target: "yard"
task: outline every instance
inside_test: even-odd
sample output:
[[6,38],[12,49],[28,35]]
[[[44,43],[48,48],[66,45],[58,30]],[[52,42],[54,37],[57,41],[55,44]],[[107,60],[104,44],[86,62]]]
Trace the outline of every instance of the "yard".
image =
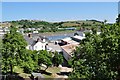
[[[45,73],[40,73],[46,78],[54,78],[58,75],[55,74],[60,72],[60,68],[58,67],[49,67],[46,71]],[[21,68],[17,66],[15,66],[13,70],[15,73],[18,73],[18,77],[19,76],[23,78],[30,78],[31,74],[24,73],[22,68]],[[43,68],[43,70],[44,70],[44,69]],[[47,75],[47,73],[48,73],[48,74]]]

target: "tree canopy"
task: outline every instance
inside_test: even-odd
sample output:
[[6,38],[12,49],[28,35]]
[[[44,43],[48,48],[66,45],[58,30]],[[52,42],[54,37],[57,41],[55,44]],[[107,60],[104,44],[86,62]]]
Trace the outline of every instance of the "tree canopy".
[[63,56],[57,52],[56,51],[52,60],[52,63],[56,66],[60,66],[58,65],[63,63]]
[[73,69],[73,72],[69,75],[70,79],[74,78],[78,78],[88,80],[114,80],[120,76],[120,27],[119,27],[120,25],[114,24],[112,25],[103,25],[101,28],[101,33],[102,34],[98,35],[93,32],[94,33],[86,33],[86,38],[83,40],[81,42],[79,46],[80,47],[77,47],[72,59],[71,61],[70,59],[70,63]]
[[52,54],[51,53],[46,51],[47,50],[40,50],[38,53],[38,63],[39,65],[43,64],[47,66],[47,68],[45,70],[50,66],[52,65]]
[[120,14],[119,14],[117,19],[116,20],[117,23],[120,23]]
[[27,44],[22,35],[23,34],[18,33],[16,28],[13,26],[11,26],[10,31],[10,33],[5,34],[3,40],[2,39],[3,44],[2,55],[3,58],[2,58],[4,66],[3,65],[4,69],[3,69],[5,73],[9,72],[10,71],[12,75],[13,70],[13,68],[16,64],[17,66],[19,62],[21,59],[22,61],[21,56],[25,53],[21,52],[24,51],[27,45]]

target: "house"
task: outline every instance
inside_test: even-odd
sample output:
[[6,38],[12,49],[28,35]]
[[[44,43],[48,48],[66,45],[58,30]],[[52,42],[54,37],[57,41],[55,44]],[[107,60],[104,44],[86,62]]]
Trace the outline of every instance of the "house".
[[55,51],[59,52],[63,52],[62,51],[61,47],[57,44],[50,42],[52,43],[47,43],[49,44],[45,47],[47,47],[47,51],[55,52]]
[[24,34],[24,29],[22,28],[20,28],[19,31],[21,34]]
[[61,43],[62,45],[73,44],[78,44],[80,43],[73,40],[72,39],[71,37],[67,37],[63,39],[61,39]]
[[0,35],[4,35],[5,33],[2,27],[0,27]]
[[76,31],[78,32],[74,33],[74,37],[76,35],[83,37],[85,37],[85,33],[81,31]]
[[68,61],[72,56],[74,51],[78,45],[79,44],[66,44],[68,45],[61,46],[61,50],[62,48],[64,58]]
[[4,36],[3,35],[10,32],[9,28],[8,27],[4,27],[0,26],[0,36]]
[[72,57],[73,53],[77,46],[79,46],[81,40],[82,40],[86,37],[75,35],[77,36],[69,37],[65,38],[61,40],[61,42],[63,45],[61,47],[63,54],[64,57],[67,61]]
[[36,30],[34,30],[33,33],[40,33]]
[[79,42],[85,38],[84,36],[79,36],[77,35],[70,38],[73,38],[71,39],[77,42]]
[[24,35],[25,40],[27,41],[28,45],[26,48],[30,50],[38,50],[36,51],[41,50],[45,50],[46,49],[46,45],[47,43],[45,39],[37,35],[32,36],[32,34],[26,34],[28,35]]

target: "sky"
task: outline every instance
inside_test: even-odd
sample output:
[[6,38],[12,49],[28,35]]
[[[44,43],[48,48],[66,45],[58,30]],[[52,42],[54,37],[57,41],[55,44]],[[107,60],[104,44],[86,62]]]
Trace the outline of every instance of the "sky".
[[116,2],[2,2],[2,21],[21,20],[19,19],[34,19],[47,21],[51,22],[60,21],[77,20],[87,20],[94,19],[98,20],[103,21],[106,19],[109,22],[115,22],[116,18],[118,14],[118,3]]
[[2,20],[2,3],[0,1],[0,23]]
[[120,14],[120,0],[118,3],[118,14]]
[[118,2],[120,0],[2,0],[2,2]]

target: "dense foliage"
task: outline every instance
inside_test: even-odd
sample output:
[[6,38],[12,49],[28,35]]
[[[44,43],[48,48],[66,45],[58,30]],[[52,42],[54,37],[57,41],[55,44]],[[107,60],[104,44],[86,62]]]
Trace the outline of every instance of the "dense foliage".
[[[53,64],[52,62],[53,58],[52,53],[45,50],[38,51],[34,51],[28,50],[26,48],[27,44],[23,36],[23,35],[18,32],[17,31],[17,27],[16,29],[13,25],[12,27],[11,25],[10,32],[8,32],[8,33],[4,35],[2,42],[2,48],[1,46],[2,50],[1,49],[2,53],[2,70],[3,74],[7,74],[9,73],[13,74],[14,72],[14,68],[17,67],[23,69],[23,72],[28,73],[35,72],[39,72],[39,67],[40,69],[41,64],[43,64],[47,66],[45,70]],[[60,61],[57,63],[59,64],[62,62]],[[62,56],[57,56],[60,57]]]
[[12,75],[13,71],[13,67],[16,65],[19,65],[20,61],[22,61],[21,57],[24,55],[23,51],[24,51],[27,45],[27,44],[23,37],[20,33],[16,32],[17,30],[15,27],[11,26],[10,31],[11,32],[4,35],[4,39],[2,40],[3,42],[2,56],[3,58],[2,57],[3,65],[3,72],[6,73],[10,71]]
[[38,63],[39,65],[43,64],[47,66],[45,70],[50,66],[52,65],[52,53],[50,52],[45,51],[47,50],[42,50],[38,52]]
[[24,54],[22,58],[22,60],[25,62],[20,62],[20,65],[19,65],[22,69],[23,67],[23,71],[26,73],[30,73],[37,70],[39,68],[38,63],[38,56],[37,51],[26,50],[25,49]]
[[63,58],[62,54],[61,54],[57,52],[56,51],[52,60],[52,63],[56,66],[60,66],[58,65],[63,63]]
[[86,38],[83,40],[81,42],[79,46],[76,50],[74,54],[74,56],[70,62],[70,63],[73,68],[73,72],[69,76],[71,80],[74,78],[78,78],[88,80],[114,80],[120,76],[120,25],[115,24],[111,26],[109,25],[103,25],[101,28],[101,34],[99,35],[96,34],[96,32],[95,30],[92,34],[90,33],[86,33]]
[[120,23],[120,15],[119,13],[117,20],[116,18],[116,23]]

